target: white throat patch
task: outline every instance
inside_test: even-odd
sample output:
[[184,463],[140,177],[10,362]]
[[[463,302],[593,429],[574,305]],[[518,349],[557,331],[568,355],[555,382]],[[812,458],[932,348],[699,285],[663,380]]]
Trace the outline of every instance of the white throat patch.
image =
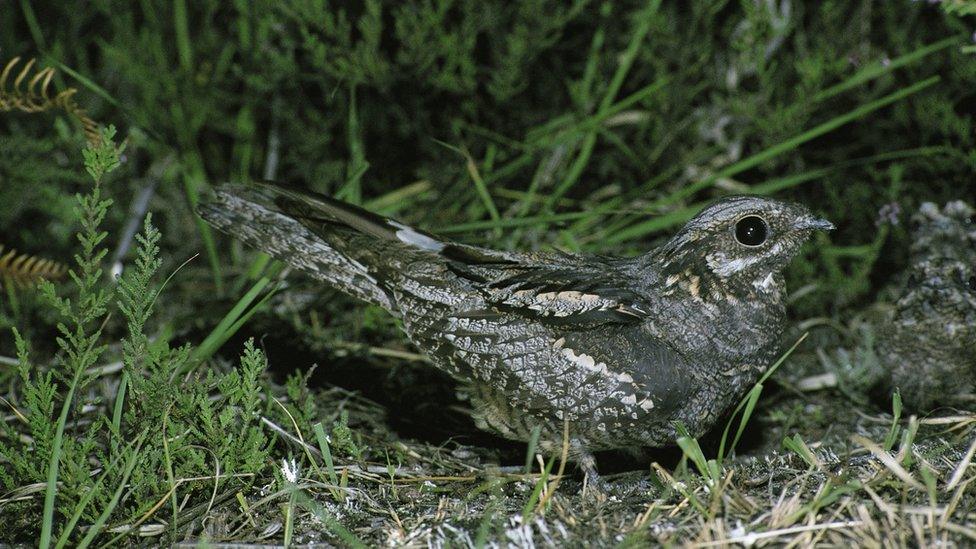
[[776,281],[773,273],[771,272],[764,278],[758,278],[753,282],[753,286],[759,291],[767,293],[774,289],[776,285]]

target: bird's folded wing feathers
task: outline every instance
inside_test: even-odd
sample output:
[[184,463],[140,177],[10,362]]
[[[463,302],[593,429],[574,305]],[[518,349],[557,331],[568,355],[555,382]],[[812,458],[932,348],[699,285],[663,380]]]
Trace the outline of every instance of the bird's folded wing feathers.
[[275,206],[311,230],[325,237],[340,225],[361,235],[388,242],[397,247],[444,261],[456,275],[471,282],[492,306],[501,311],[523,315],[548,323],[562,325],[577,325],[582,330],[597,324],[638,322],[649,315],[650,308],[644,299],[629,287],[627,278],[597,256],[584,261],[558,253],[541,256],[498,251],[450,241],[344,202],[275,183],[261,183],[260,187],[273,194]]
[[469,256],[461,260],[454,258],[448,266],[458,275],[476,282],[486,301],[502,312],[518,314],[556,325],[578,325],[581,330],[597,324],[639,322],[650,314],[650,306],[638,293],[628,287],[627,280],[610,266],[596,261],[581,262],[568,260],[565,256],[551,256],[542,261],[525,259],[519,261],[512,258],[504,262],[472,261]]
[[444,249],[446,243],[434,235],[419,230],[354,205],[327,197],[276,183],[264,182],[260,186],[276,194],[275,203],[277,207],[317,233],[323,229],[322,224],[341,225],[359,233],[380,240],[394,241],[422,252],[438,253]]

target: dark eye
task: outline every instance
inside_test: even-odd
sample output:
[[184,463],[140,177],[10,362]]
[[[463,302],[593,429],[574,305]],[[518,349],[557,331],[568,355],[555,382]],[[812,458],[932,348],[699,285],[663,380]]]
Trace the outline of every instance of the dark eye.
[[970,276],[968,280],[968,285],[969,289],[975,292],[976,292],[976,275],[972,276]]
[[768,227],[764,219],[758,216],[751,215],[743,218],[738,221],[735,226],[735,237],[738,242],[747,246],[758,246],[762,244],[767,240],[768,234]]

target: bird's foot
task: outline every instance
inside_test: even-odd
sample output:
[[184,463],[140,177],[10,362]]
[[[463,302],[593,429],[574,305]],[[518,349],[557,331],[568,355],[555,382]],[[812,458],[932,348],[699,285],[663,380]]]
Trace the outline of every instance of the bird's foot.
[[587,451],[582,451],[579,456],[579,465],[584,473],[584,479],[582,492],[582,496],[586,499],[593,499],[598,503],[602,503],[606,501],[610,492],[610,486],[599,474],[596,469],[596,463],[595,459],[591,453]]

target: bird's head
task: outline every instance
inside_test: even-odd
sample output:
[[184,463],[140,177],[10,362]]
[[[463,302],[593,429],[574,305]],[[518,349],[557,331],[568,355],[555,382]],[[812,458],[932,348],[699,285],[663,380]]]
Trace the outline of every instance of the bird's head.
[[800,204],[753,196],[737,196],[719,200],[706,208],[693,218],[657,253],[664,265],[664,276],[673,278],[704,277],[713,280],[719,286],[735,286],[739,283],[755,285],[769,284],[792,259],[814,231],[834,229],[833,224],[816,216],[806,207]]

